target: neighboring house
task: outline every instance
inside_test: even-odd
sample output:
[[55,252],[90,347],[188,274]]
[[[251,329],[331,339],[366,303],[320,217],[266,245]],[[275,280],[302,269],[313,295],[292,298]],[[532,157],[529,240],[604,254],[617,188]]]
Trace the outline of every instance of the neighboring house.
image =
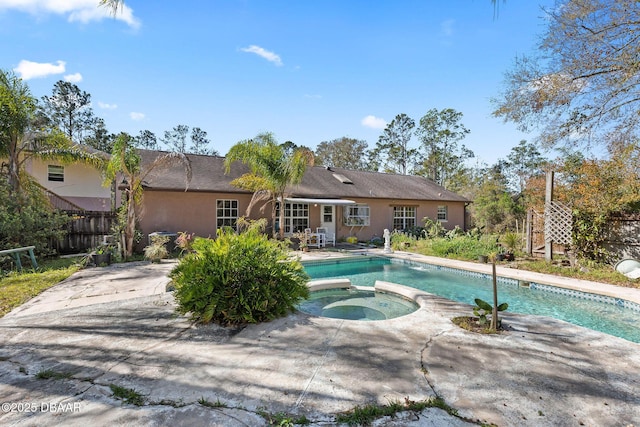
[[[91,211],[112,211],[112,188],[103,186],[103,177],[100,171],[93,167],[85,164],[79,163],[66,164],[56,160],[42,160],[31,156],[25,163],[25,171],[35,178],[40,185],[61,198],[84,210]],[[92,153],[104,156],[109,155],[83,145],[83,149]]]
[[[399,230],[422,225],[425,217],[440,221],[448,230],[458,226],[465,229],[466,207],[471,201],[447,190],[428,179],[422,177],[350,170],[339,168],[309,167],[301,184],[290,187],[285,204],[285,236],[308,228],[325,227],[329,233],[335,232],[337,241],[353,235],[360,240],[368,240],[375,236],[382,237],[384,229]],[[192,165],[192,179],[186,191],[184,166],[178,165],[170,168],[158,169],[146,177],[144,185],[143,210],[139,226],[145,236],[153,232],[187,232],[206,237],[216,235],[216,229],[225,226],[234,226],[237,219],[245,214],[252,194],[231,185],[232,180],[249,171],[240,161],[233,164],[229,174],[224,174],[224,157],[189,155]],[[251,213],[250,218],[271,218],[271,210],[269,205],[260,213],[259,204]],[[145,150],[140,150],[144,164],[148,164],[163,152]]]

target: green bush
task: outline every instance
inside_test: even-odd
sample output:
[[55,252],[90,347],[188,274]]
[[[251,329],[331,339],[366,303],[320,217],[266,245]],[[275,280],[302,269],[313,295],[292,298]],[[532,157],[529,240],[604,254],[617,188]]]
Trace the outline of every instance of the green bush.
[[390,236],[390,241],[391,247],[395,250],[402,250],[410,246],[418,240],[414,235],[400,231],[394,230]]
[[169,256],[167,245],[170,239],[169,236],[157,235],[150,238],[150,244],[144,248],[144,254],[145,258],[153,262],[159,262]]
[[199,323],[215,322],[224,326],[269,321],[292,312],[301,300],[308,298],[309,292],[306,284],[309,279],[300,262],[289,257],[287,250],[287,242],[271,240],[256,227],[251,227],[238,234],[230,229],[220,229],[215,240],[200,238],[196,238],[193,243],[193,252],[185,256],[170,274],[175,284],[176,290],[177,310],[183,314],[189,313],[193,320]]
[[480,255],[486,255],[497,250],[496,239],[490,236],[485,236],[479,239],[474,236],[464,235],[451,238],[435,238],[430,241],[429,255],[454,258],[475,260]]
[[45,256],[55,253],[55,242],[66,234],[66,229],[69,219],[67,215],[55,211],[50,207],[47,199],[39,189],[25,178],[23,192],[17,195],[10,194],[6,176],[0,175],[0,249],[8,249],[33,245],[37,256]]

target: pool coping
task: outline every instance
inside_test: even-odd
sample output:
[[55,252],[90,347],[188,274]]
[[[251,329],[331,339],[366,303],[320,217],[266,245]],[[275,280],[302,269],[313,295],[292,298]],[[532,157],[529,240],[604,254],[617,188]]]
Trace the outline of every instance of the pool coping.
[[[516,269],[502,264],[496,264],[496,276],[518,281],[550,286],[567,290],[603,296],[627,301],[640,307],[640,289],[623,287],[605,283],[565,277],[548,274]],[[408,252],[398,251],[391,253],[385,253],[380,249],[372,249],[354,253],[346,252],[320,253],[301,257],[301,261],[318,261],[345,258],[352,258],[365,255],[384,257],[406,261],[415,262],[484,274],[492,275],[492,264],[482,264],[474,262],[435,257]]]
[[365,291],[379,292],[393,294],[412,301],[416,303],[419,309],[426,307],[425,298],[433,297],[433,294],[427,292],[419,289],[404,285],[386,281],[376,280],[373,287],[367,286],[361,286],[353,285],[349,279],[345,278],[331,278],[327,279],[317,279],[306,282],[310,292],[312,292],[335,289],[353,289]]

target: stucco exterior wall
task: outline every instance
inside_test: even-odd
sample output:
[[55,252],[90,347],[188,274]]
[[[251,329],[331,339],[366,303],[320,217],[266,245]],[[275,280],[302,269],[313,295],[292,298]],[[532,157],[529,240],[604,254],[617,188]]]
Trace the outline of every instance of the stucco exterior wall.
[[393,230],[393,206],[412,206],[416,207],[416,226],[424,226],[422,219],[428,217],[435,220],[437,216],[438,206],[445,205],[448,211],[448,220],[442,223],[446,229],[452,229],[458,226],[464,229],[465,205],[463,202],[451,202],[408,200],[352,199],[359,204],[365,204],[369,206],[370,210],[370,226],[358,226],[352,227],[344,224],[343,207],[338,207],[337,212],[337,219],[338,223],[336,233],[337,239],[345,238],[352,235],[363,241],[369,240],[374,237],[382,237],[384,229]]
[[[250,194],[187,192],[145,191],[143,204],[145,208],[140,223],[141,229],[145,236],[152,232],[162,231],[173,232],[185,231],[202,237],[215,236],[216,230],[216,199],[236,199],[239,204],[239,216],[243,216],[251,198]],[[424,217],[436,218],[439,205],[448,206],[448,221],[442,223],[446,229],[452,229],[456,226],[464,228],[465,207],[463,202],[450,202],[407,200],[352,199],[358,203],[365,204],[370,207],[370,225],[351,227],[343,223],[343,207],[337,205],[335,218],[337,241],[353,235],[363,242],[376,236],[382,237],[384,228],[393,229],[393,206],[416,206],[416,225],[422,226]],[[309,209],[309,225],[313,230],[321,224],[321,205],[310,204]],[[270,220],[271,210],[269,204],[262,215],[257,207],[253,209],[251,219],[265,217]]]
[[[216,199],[229,199],[238,200],[239,210],[239,216],[243,216],[251,198],[249,194],[210,193],[202,192],[183,192],[145,191],[143,198],[144,209],[140,221],[140,227],[145,240],[149,233],[163,231],[176,233],[181,232],[195,233],[198,237],[214,237],[216,233]],[[266,211],[266,216],[270,217],[270,211]]]
[[[88,210],[111,210],[111,187],[103,187],[103,178],[99,170],[87,165],[81,164],[63,164],[53,160],[49,161],[45,161],[37,159],[29,159],[25,165],[26,171],[36,179],[39,184],[56,194]],[[62,166],[64,169],[64,181],[48,181],[48,165]]]

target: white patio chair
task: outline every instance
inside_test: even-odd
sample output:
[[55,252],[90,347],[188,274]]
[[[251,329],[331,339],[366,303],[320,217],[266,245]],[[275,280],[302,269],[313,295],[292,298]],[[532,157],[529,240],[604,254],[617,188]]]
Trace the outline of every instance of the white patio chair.
[[319,227],[315,229],[318,234],[322,234],[325,236],[324,239],[324,243],[325,245],[329,243],[331,243],[334,247],[336,242],[335,233],[328,233],[326,228],[324,227]]

